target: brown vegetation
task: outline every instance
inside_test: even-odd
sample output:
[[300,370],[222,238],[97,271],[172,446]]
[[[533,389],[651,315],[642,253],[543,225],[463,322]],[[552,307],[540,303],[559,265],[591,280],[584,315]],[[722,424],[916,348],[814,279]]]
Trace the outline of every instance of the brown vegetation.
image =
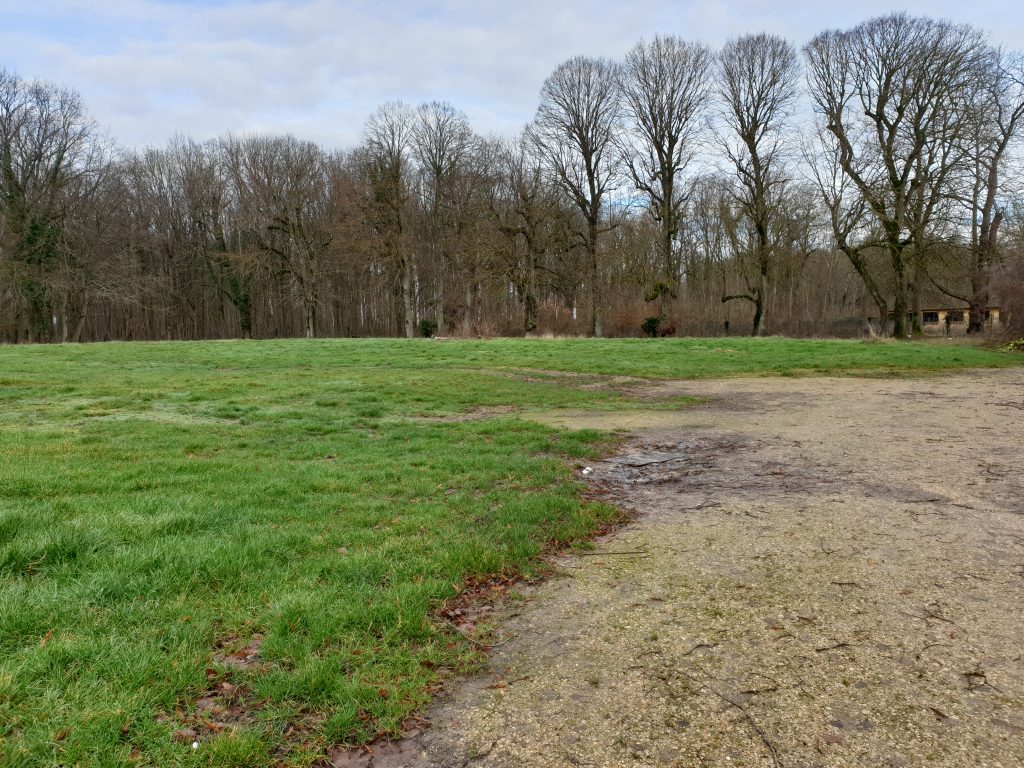
[[521,135],[508,141],[478,136],[464,114],[448,103],[384,104],[368,119],[360,147],[334,152],[291,136],[230,136],[201,142],[179,136],[163,148],[122,152],[105,139],[76,93],[0,70],[0,342],[298,336],[575,334],[638,335],[647,317],[682,335],[731,334],[855,335],[878,331],[900,337],[921,332],[922,296],[937,292],[970,311],[971,331],[982,331],[987,306],[1001,303],[1009,323],[1022,323],[1019,262],[1024,236],[1013,178],[1024,106],[1024,65],[1019,55],[996,49],[972,27],[897,14],[819,35],[802,50],[812,116],[798,114],[803,76],[797,49],[787,40],[762,34],[733,39],[719,52],[669,36],[638,43],[622,62],[576,56],[559,66],[543,84],[537,116]]

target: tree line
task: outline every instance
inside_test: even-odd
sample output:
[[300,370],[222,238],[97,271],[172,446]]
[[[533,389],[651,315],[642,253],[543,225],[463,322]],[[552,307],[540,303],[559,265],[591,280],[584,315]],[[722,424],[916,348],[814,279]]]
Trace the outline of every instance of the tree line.
[[163,147],[125,151],[106,138],[76,92],[0,69],[0,341],[20,342],[247,337],[558,333],[600,335],[753,333],[914,335],[921,332],[923,309],[938,300],[969,307],[969,331],[983,331],[989,307],[997,301],[1012,322],[1024,322],[1024,217],[1020,216],[1019,131],[1024,114],[1024,57],[993,45],[973,26],[895,13],[817,35],[801,49],[781,37],[759,33],[732,39],[720,51],[670,35],[637,43],[621,61],[577,55],[561,64],[544,80],[535,117],[515,138],[480,136],[464,113],[449,103],[383,103],[366,121],[359,147],[333,151],[290,135],[232,135],[201,142],[180,135]]

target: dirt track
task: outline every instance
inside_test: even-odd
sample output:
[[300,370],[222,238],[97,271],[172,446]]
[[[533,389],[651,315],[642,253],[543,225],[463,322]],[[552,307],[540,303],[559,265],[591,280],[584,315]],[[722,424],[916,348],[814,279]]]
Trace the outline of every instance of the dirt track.
[[638,511],[637,522],[599,544],[592,554],[561,559],[565,575],[540,586],[503,618],[490,674],[465,686],[435,708],[419,766],[572,766],[1023,766],[1024,757],[1024,370],[1012,370],[920,379],[739,379],[668,384],[658,391],[711,396],[709,404],[669,418],[645,421],[622,455],[596,466],[590,477],[611,499]]

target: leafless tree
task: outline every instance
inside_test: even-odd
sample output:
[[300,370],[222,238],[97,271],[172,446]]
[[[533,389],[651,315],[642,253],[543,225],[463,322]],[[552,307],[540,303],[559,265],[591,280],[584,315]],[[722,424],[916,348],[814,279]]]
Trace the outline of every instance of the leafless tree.
[[125,187],[126,219],[124,229],[126,245],[135,256],[137,267],[134,284],[134,299],[149,316],[147,322],[153,331],[166,338],[187,337],[192,329],[185,330],[198,314],[195,288],[204,278],[202,264],[195,261],[195,229],[190,218],[179,154],[173,143],[165,149],[152,148],[126,157],[119,169]]
[[723,296],[723,302],[738,298],[750,301],[755,307],[753,335],[763,335],[772,267],[773,245],[770,239],[770,222],[786,182],[782,163],[783,149],[781,133],[798,92],[799,63],[795,48],[786,39],[761,33],[728,41],[720,55],[720,96],[724,104],[723,118],[732,136],[725,141],[726,153],[735,170],[738,186],[737,201],[749,228],[744,249],[748,267],[744,270],[748,289],[745,293]]
[[680,275],[680,268],[676,246],[685,194],[681,176],[695,153],[695,138],[710,97],[713,56],[707,47],[672,37],[658,37],[648,42],[638,43],[626,56],[623,74],[623,94],[630,130],[625,134],[626,165],[635,185],[648,199],[648,211],[660,229],[661,271],[648,293],[648,299],[658,298],[661,316],[665,316],[667,299],[676,297]]
[[67,254],[67,226],[76,209],[97,194],[110,165],[110,150],[78,94],[41,81],[26,81],[0,67],[0,215],[3,237],[0,255],[27,310],[27,329],[31,340],[52,339],[56,324],[67,323],[54,313],[50,270]]
[[495,276],[500,269],[496,261],[496,236],[488,216],[489,203],[501,172],[502,145],[499,140],[476,137],[462,167],[451,182],[449,192],[451,227],[451,248],[459,254],[453,261],[457,268],[457,280],[463,286],[462,323],[464,332],[479,335],[484,332],[484,318],[482,302],[484,283]]
[[571,198],[580,212],[584,224],[580,236],[586,252],[591,303],[591,334],[599,337],[602,332],[601,319],[602,289],[599,268],[599,236],[607,229],[604,211],[607,195],[615,183],[619,169],[616,160],[615,143],[622,117],[619,64],[606,59],[575,57],[558,66],[542,86],[538,111],[530,128],[532,136],[553,176]]
[[908,335],[908,310],[914,258],[923,259],[921,251],[950,193],[948,183],[963,155],[955,151],[966,125],[971,87],[984,48],[982,36],[971,27],[898,13],[869,20],[847,31],[828,31],[816,37],[804,48],[811,96],[827,130],[835,137],[838,162],[878,225],[891,267],[893,332],[898,338]]
[[420,168],[422,205],[427,256],[434,273],[434,287],[433,308],[438,331],[445,327],[444,298],[445,279],[451,263],[451,236],[459,224],[459,203],[466,199],[459,195],[458,176],[467,170],[466,166],[476,142],[476,137],[465,114],[447,102],[431,102],[419,106],[411,136],[411,150]]
[[968,296],[962,297],[970,304],[968,333],[983,331],[990,298],[992,271],[999,261],[999,231],[1005,214],[1006,196],[1004,173],[1008,158],[1008,152],[1019,137],[1024,115],[1024,53],[992,49],[983,61],[983,66],[978,75],[978,92],[974,106],[974,117],[966,142],[971,164],[971,179],[969,203],[971,223],[968,270],[970,289]]
[[[249,198],[235,186],[245,177],[231,172],[229,161],[238,140],[199,142],[178,135],[163,149],[153,148],[127,157],[118,170],[127,189],[125,193],[126,221],[124,227],[131,251],[147,254],[147,276],[158,278],[163,290],[154,290],[145,300],[154,312],[160,307],[167,336],[188,335],[205,329],[204,305],[209,304],[212,309],[218,298],[228,302],[238,315],[237,331],[245,338],[253,336],[253,287],[260,262],[260,251],[251,230],[262,225],[247,219],[240,202]],[[190,324],[198,325],[195,331],[181,330]]]
[[399,279],[403,326],[406,337],[412,338],[416,332],[415,264],[407,242],[407,209],[409,197],[410,144],[415,126],[415,112],[403,102],[389,102],[380,107],[369,117],[364,130],[365,158],[370,190],[372,227],[381,239],[385,262],[396,271]]
[[181,197],[179,215],[185,238],[183,245],[191,259],[201,266],[218,294],[232,306],[238,314],[239,328],[243,338],[251,338],[254,324],[253,289],[261,265],[256,241],[248,235],[246,213],[242,204],[249,199],[248,192],[237,187],[246,177],[237,171],[239,142],[233,140],[199,143],[187,138],[179,137],[172,140],[167,150],[170,172],[176,181],[172,187]]
[[523,308],[523,332],[528,335],[537,331],[537,312],[542,283],[550,284],[559,282],[562,257],[573,248],[571,215],[566,211],[562,191],[550,182],[535,145],[526,135],[504,146],[501,158],[501,170],[491,203],[491,212],[497,228],[506,240],[505,274],[515,287]]
[[536,116],[522,138],[512,142],[476,136],[465,115],[449,103],[385,104],[369,118],[360,147],[335,152],[289,136],[225,137],[202,142],[179,137],[159,148],[114,152],[74,93],[0,72],[0,342],[312,335],[416,335],[422,320],[454,334],[636,334],[656,311],[676,333],[862,333],[868,316],[912,334],[923,319],[921,303],[933,287],[971,305],[971,331],[982,328],[991,285],[1005,316],[1023,313],[1024,191],[1020,124],[1024,117],[1024,65],[1018,55],[994,50],[976,29],[896,14],[816,37],[805,49],[814,118],[800,165],[795,136],[797,60],[790,44],[758,34],[731,41],[718,58],[699,45],[661,36],[633,47],[622,64],[581,56],[561,64],[544,83]]
[[687,204],[681,238],[684,278],[689,300],[703,307],[715,306],[726,291],[722,280],[725,265],[731,257],[726,221],[729,217],[722,212],[732,204],[729,180],[714,174],[706,174],[694,180]]
[[331,242],[329,169],[326,156],[316,145],[287,136],[252,136],[240,139],[229,139],[225,145],[228,169],[236,191],[242,221],[247,222],[256,246],[270,257],[270,267],[289,277],[299,296],[303,317],[303,333],[308,337],[315,337],[325,261]]
[[878,312],[878,332],[884,332],[890,312],[889,300],[882,284],[877,279],[867,254],[874,249],[884,248],[883,239],[870,217],[867,203],[857,190],[851,179],[843,172],[840,159],[840,149],[834,135],[823,126],[818,126],[816,142],[808,142],[804,147],[804,156],[807,170],[817,187],[827,213],[835,247],[847,258],[862,281]]

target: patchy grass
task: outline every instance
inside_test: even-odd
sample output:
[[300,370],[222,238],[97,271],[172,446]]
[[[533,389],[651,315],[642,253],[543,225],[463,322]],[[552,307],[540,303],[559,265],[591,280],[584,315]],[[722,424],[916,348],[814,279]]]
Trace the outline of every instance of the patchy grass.
[[[640,407],[615,392],[574,384],[572,377],[508,376],[521,369],[657,378],[772,373],[919,370],[1014,363],[1014,357],[972,347],[735,339],[729,340],[488,341],[468,342],[357,340],[124,344],[0,348],[0,763],[5,766],[70,765],[227,766],[310,765],[330,746],[397,732],[442,669],[463,669],[474,662],[474,647],[430,620],[431,613],[470,579],[537,570],[537,556],[548,543],[579,541],[617,515],[610,507],[584,502],[570,461],[596,455],[603,433],[558,431],[500,410],[509,404],[525,410]],[[482,414],[466,421],[429,418],[466,412]]]

